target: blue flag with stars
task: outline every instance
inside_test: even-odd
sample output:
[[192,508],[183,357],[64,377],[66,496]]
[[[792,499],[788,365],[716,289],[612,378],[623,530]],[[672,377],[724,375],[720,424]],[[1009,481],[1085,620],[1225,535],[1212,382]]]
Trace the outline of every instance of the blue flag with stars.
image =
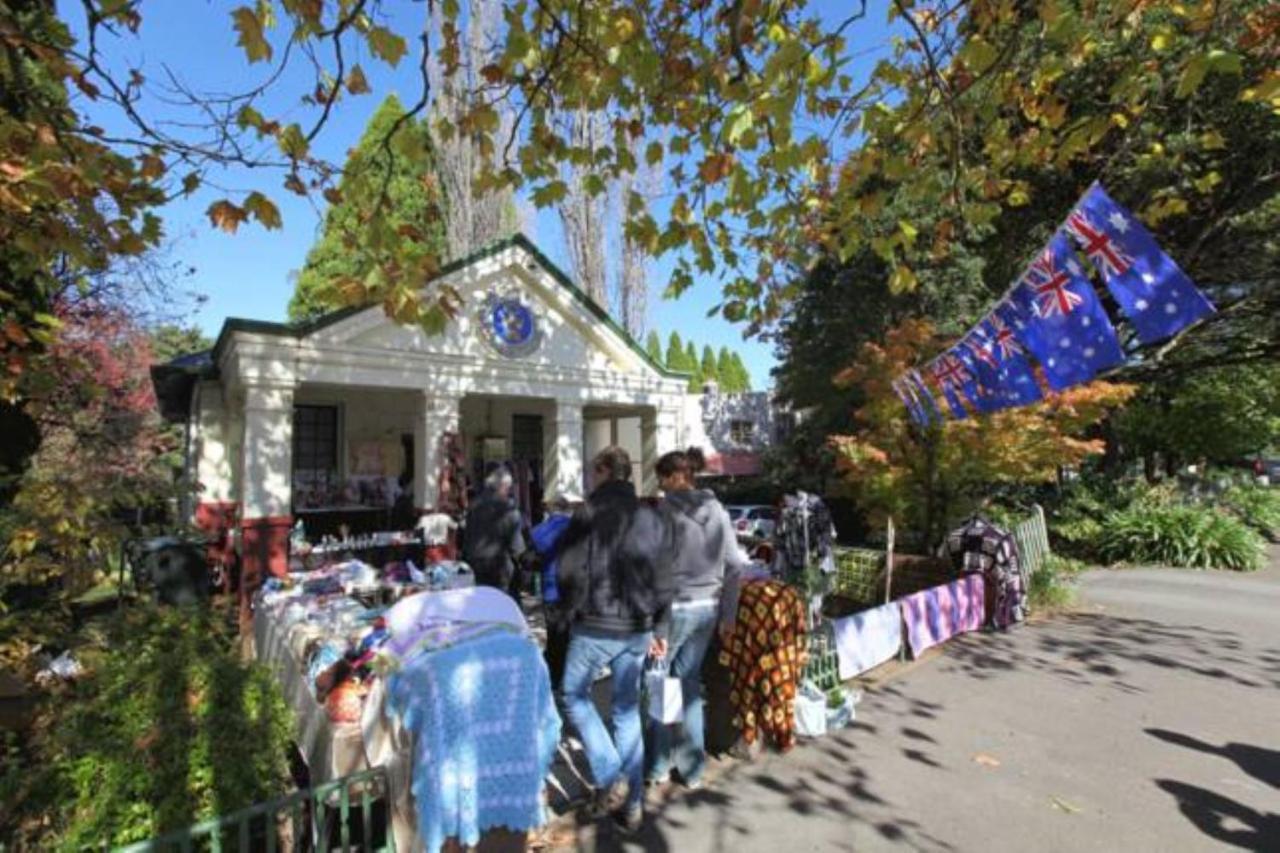
[[1019,280],[1008,300],[1014,312],[1015,335],[1038,360],[1051,387],[1058,391],[1091,380],[1097,373],[1122,363],[1125,358],[1106,312],[1076,259],[1065,236],[1058,231]]
[[933,395],[918,370],[912,369],[906,375],[906,386],[915,392],[915,396],[925,415],[928,423],[943,421],[943,416],[937,405]]
[[972,332],[950,351],[965,364],[969,372],[969,378],[959,386],[970,402],[979,413],[995,412],[1007,406],[997,384],[998,380],[990,360],[990,354],[976,334]]
[[924,427],[928,425],[928,419],[920,402],[915,396],[914,392],[902,377],[893,381],[892,386],[895,392],[906,407],[912,419],[917,425]]
[[1151,343],[1165,339],[1215,310],[1212,305],[1134,215],[1112,200],[1100,185],[1095,183],[1085,194],[1067,220],[1066,228],[1101,275],[1143,343]]
[[967,382],[972,382],[968,368],[949,351],[936,359],[928,369],[935,382],[941,390],[953,417],[958,420],[968,418],[968,413],[961,401],[959,394]]
[[[998,311],[993,312],[980,324],[976,336],[985,341],[987,352],[995,363],[993,368],[988,365],[987,370],[994,374],[993,386],[1003,407],[1013,407],[1031,404],[1042,399],[1041,389],[1026,355],[1026,351],[1016,336],[1012,321]],[[980,380],[984,374],[980,371]]]

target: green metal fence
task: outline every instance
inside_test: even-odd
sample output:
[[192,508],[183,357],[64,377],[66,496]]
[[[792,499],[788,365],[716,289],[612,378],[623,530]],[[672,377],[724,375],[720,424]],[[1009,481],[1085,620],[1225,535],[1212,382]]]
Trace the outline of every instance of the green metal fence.
[[150,840],[118,848],[118,853],[164,853],[198,851],[248,853],[258,851],[289,853],[294,850],[313,849],[319,853],[335,850],[375,853],[394,853],[394,840],[390,819],[387,775],[384,768],[374,768],[268,802],[257,804],[229,815],[195,824]]
[[1018,546],[1020,558],[1026,567],[1028,576],[1038,572],[1051,552],[1047,532],[1046,518],[1043,508],[1037,504],[1034,508],[1032,515],[1014,526],[1012,533]]

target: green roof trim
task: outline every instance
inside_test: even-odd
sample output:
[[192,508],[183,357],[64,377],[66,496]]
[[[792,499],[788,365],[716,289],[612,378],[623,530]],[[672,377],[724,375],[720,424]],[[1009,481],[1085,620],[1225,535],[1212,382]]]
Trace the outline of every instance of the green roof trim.
[[[465,257],[454,260],[443,266],[428,282],[433,281],[512,248],[520,248],[533,256],[536,261],[590,313],[614,332],[648,365],[665,378],[688,380],[692,373],[671,370],[658,362],[623,328],[599,305],[575,283],[523,234],[517,232],[511,236],[494,242]],[[213,348],[213,359],[216,364],[231,333],[240,332],[294,337],[299,339],[346,319],[373,306],[363,305],[344,308],[303,323],[294,324],[238,318],[227,318]]]

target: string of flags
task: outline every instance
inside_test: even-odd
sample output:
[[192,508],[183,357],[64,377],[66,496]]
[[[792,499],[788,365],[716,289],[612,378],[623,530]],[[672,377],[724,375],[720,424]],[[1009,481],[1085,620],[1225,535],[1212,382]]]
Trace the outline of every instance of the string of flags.
[[1056,392],[1080,384],[1125,361],[1125,355],[1111,321],[1072,243],[1099,275],[1143,345],[1167,338],[1216,310],[1135,216],[1108,196],[1100,184],[1094,183],[1084,194],[1064,222],[993,309],[957,343],[921,370],[911,369],[892,383],[914,422],[923,426],[944,419],[933,390],[937,389],[952,417],[963,420],[970,412],[987,413],[1038,402],[1043,396],[1034,365],[1038,365],[1049,388]]

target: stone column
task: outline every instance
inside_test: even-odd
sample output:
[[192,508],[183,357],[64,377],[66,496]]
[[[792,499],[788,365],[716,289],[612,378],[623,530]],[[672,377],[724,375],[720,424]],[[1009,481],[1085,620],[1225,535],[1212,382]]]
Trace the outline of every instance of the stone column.
[[420,414],[415,425],[415,451],[414,496],[415,508],[420,512],[436,508],[439,501],[440,473],[445,461],[443,440],[446,433],[458,434],[460,425],[460,398],[424,392],[421,401]]
[[241,630],[248,630],[250,598],[268,574],[284,577],[288,569],[288,540],[291,523],[293,389],[291,385],[254,384],[245,387],[244,416],[244,434],[241,457]]
[[641,495],[648,496],[656,495],[659,489],[658,480],[655,469],[656,462],[660,455],[658,448],[658,418],[656,409],[646,409],[641,417],[642,459],[642,481],[638,485]]
[[584,425],[581,401],[556,400],[554,420],[548,433],[547,447],[544,464],[545,493],[548,499],[560,492],[582,492],[584,488],[583,473],[583,435]]

